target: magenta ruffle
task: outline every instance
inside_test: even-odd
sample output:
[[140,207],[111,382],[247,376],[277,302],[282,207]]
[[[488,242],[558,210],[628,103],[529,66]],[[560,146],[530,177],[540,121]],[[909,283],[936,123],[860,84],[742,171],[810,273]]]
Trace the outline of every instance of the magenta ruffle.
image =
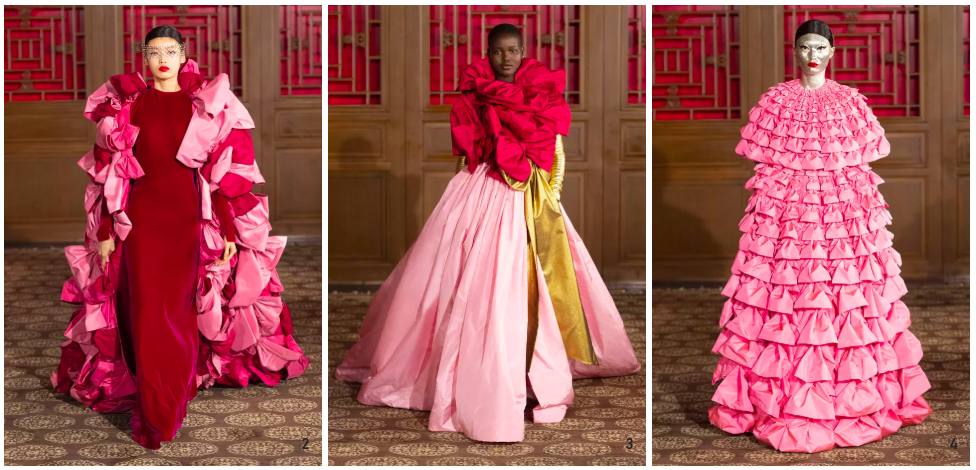
[[877,186],[884,181],[865,164],[888,154],[889,148],[879,124],[857,91],[830,80],[818,90],[807,91],[794,81],[771,88],[752,111],[737,152],[760,163],[745,188],[754,190],[739,228],[743,232],[730,279],[722,292],[727,298],[719,321],[722,330],[712,351],[722,355],[712,382],[722,380],[712,399],[719,404],[708,411],[712,424],[730,433],[752,432],[758,439],[783,452],[815,452],[877,441],[906,425],[921,423],[932,411],[922,396],[931,385],[918,364],[923,354],[918,340],[908,329],[911,323],[907,306],[899,299],[907,292],[900,274],[901,257],[892,247],[891,216]]
[[[201,339],[196,381],[201,388],[217,383],[244,387],[254,378],[273,386],[283,379],[303,374],[310,362],[293,338],[290,315],[280,296],[283,288],[275,268],[286,245],[286,237],[270,236],[267,196],[249,193],[251,185],[265,183],[253,158],[253,149],[246,129],[254,128],[250,116],[230,90],[224,73],[210,81],[203,80],[194,61],[189,60],[179,75],[180,85],[193,96],[194,109],[190,128],[177,158],[198,171],[205,223],[202,236],[196,305]],[[86,189],[85,206],[88,215],[84,245],[67,247],[65,252],[73,274],[62,289],[62,301],[83,304],[72,316],[65,334],[61,360],[51,379],[56,391],[68,394],[98,412],[125,412],[134,408],[135,382],[122,357],[117,328],[115,298],[121,250],[114,251],[105,272],[101,271],[96,234],[103,205],[107,204],[113,219],[113,232],[121,241],[132,227],[124,211],[129,182],[143,174],[132,152],[139,129],[129,123],[130,106],[146,85],[139,73],[115,76],[88,99],[84,115],[97,123],[96,147],[78,163],[93,179]],[[211,212],[210,191],[219,191],[232,198],[238,253],[229,263],[214,267],[224,248],[219,221]],[[206,164],[206,172],[198,170]]]

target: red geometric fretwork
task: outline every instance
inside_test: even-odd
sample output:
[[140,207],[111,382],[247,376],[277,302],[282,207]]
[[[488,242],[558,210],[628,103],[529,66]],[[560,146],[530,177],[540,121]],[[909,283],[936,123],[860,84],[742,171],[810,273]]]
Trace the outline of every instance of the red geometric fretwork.
[[85,100],[85,39],[84,6],[4,6],[4,48],[6,55],[4,66],[4,101]]
[[281,70],[280,76],[281,88],[280,93],[284,96],[322,95],[322,12],[321,5],[310,6],[280,6]]
[[652,55],[653,59],[652,96],[652,120],[695,120],[740,119],[740,32],[739,7],[718,5],[674,6],[653,5],[652,10]]

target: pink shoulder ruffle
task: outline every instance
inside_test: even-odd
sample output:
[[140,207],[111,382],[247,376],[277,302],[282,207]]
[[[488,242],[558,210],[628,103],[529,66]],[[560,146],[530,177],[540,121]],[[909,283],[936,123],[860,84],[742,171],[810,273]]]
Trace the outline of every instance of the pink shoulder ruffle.
[[[198,181],[201,185],[202,202],[201,206],[202,216],[206,221],[213,218],[211,199],[212,183],[219,183],[219,179],[205,178],[200,169],[211,159],[211,155],[228,137],[234,129],[253,129],[254,124],[247,110],[230,89],[228,75],[221,73],[211,81],[204,83],[193,95],[194,110],[187,131],[175,158],[188,167],[197,169]],[[222,177],[231,169],[231,146],[224,146],[222,154],[218,158],[216,174]],[[263,179],[257,169],[256,164],[252,162],[248,169],[242,171],[263,183]]]
[[736,153],[756,162],[772,164],[796,170],[838,170],[871,162],[887,156],[890,152],[890,146],[876,117],[866,103],[866,98],[856,90],[831,80],[817,90],[804,90],[796,79],[771,88],[750,111],[748,124],[741,129],[742,139],[736,147]]
[[254,124],[248,112],[230,89],[228,76],[222,73],[199,88],[192,96],[195,108],[187,131],[176,158],[185,165],[191,168],[198,168],[207,162],[208,155],[234,128],[243,129],[253,129]]

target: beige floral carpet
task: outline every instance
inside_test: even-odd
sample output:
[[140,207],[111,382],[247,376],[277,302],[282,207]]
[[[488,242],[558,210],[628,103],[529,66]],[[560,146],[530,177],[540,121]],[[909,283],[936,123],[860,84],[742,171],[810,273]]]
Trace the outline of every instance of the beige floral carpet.
[[969,431],[970,298],[968,286],[909,286],[909,292],[902,300],[909,306],[912,322],[910,329],[922,343],[923,355],[921,365],[933,387],[923,395],[934,412],[923,424],[905,427],[880,441],[853,448],[839,448],[815,454],[779,452],[758,441],[750,434],[735,435],[723,432],[710,424],[706,410],[715,404],[710,400],[717,386],[710,383],[719,358],[711,349],[720,331],[718,322],[725,297],[720,296],[721,287],[685,289],[652,289],[652,298],[652,465],[702,465],[706,466],[755,465],[875,466],[882,465],[931,466],[970,466]]
[[[638,374],[623,377],[575,380],[574,385],[575,399],[564,420],[559,423],[535,424],[527,412],[525,440],[519,443],[490,444],[474,441],[457,432],[428,432],[429,411],[423,411],[361,405],[356,399],[360,383],[336,381],[335,369],[358,338],[359,328],[373,294],[358,292],[329,292],[328,381],[328,465],[434,465],[438,466],[475,465],[629,465],[642,466],[646,464],[645,298],[645,294],[613,294],[637,356],[644,367]],[[527,411],[536,405],[530,399]]]
[[297,342],[312,362],[304,374],[273,387],[253,383],[245,388],[215,387],[200,391],[174,441],[154,451],[139,446],[130,438],[129,414],[98,414],[65,395],[53,392],[49,377],[58,364],[63,333],[75,306],[59,302],[61,287],[71,274],[62,248],[5,248],[4,267],[4,465],[287,465],[322,465],[322,408],[321,397],[322,371],[321,246],[288,246],[277,268],[285,289],[283,296],[290,308]]

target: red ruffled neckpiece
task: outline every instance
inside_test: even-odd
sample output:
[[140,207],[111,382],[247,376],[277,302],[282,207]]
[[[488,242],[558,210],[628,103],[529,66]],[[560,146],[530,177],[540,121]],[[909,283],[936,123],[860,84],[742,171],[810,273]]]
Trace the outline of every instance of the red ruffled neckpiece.
[[498,170],[502,170],[516,180],[526,181],[531,172],[530,160],[543,170],[552,171],[556,133],[567,136],[571,119],[570,108],[562,97],[566,81],[565,71],[550,71],[539,61],[529,58],[523,59],[512,83],[496,81],[488,59],[484,58],[466,67],[462,72],[457,90],[462,92],[462,99],[453,106],[450,116],[454,154],[467,156],[469,170],[473,171],[480,163],[487,161],[492,167],[491,176],[504,181]]

